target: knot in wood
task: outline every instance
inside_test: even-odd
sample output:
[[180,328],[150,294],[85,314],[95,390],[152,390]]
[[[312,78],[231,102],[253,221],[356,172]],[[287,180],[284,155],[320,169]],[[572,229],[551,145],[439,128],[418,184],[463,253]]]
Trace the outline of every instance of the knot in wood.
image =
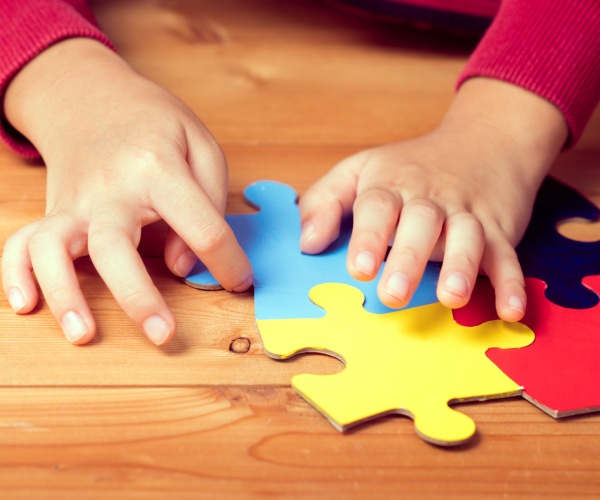
[[251,343],[249,339],[245,337],[240,337],[235,339],[230,343],[229,350],[234,353],[241,354],[247,353],[250,349]]

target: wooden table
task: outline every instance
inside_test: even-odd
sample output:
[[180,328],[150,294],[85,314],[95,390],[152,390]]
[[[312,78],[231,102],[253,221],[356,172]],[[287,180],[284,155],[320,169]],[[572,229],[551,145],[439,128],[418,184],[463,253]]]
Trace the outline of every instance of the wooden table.
[[[459,407],[477,422],[478,432],[472,443],[449,450],[426,444],[415,433],[411,419],[391,416],[342,435],[289,387],[293,372],[335,373],[343,366],[335,359],[314,355],[282,363],[265,357],[254,323],[252,294],[204,293],[188,287],[168,272],[161,258],[161,226],[148,229],[141,249],[150,272],[178,318],[178,337],[164,349],[152,346],[121,311],[87,259],[78,261],[78,275],[99,324],[98,338],[84,348],[68,345],[44,303],[28,316],[14,316],[3,295],[0,299],[0,498],[178,498],[255,496],[473,498],[600,496],[600,415],[594,414],[556,421],[520,398]],[[452,98],[454,81],[474,43],[377,24],[312,0],[128,1],[95,1],[95,13],[123,56],[138,70],[176,93],[196,111],[223,146],[231,166],[229,212],[248,211],[240,192],[251,180],[273,179],[292,184],[300,193],[340,159],[367,146],[414,136],[436,126]],[[44,166],[19,159],[0,145],[0,241],[4,242],[14,230],[44,215]],[[553,172],[600,204],[600,115],[598,111],[577,148],[560,157]],[[597,227],[567,229],[587,238],[599,238]],[[234,352],[239,337],[250,340],[249,352]]]

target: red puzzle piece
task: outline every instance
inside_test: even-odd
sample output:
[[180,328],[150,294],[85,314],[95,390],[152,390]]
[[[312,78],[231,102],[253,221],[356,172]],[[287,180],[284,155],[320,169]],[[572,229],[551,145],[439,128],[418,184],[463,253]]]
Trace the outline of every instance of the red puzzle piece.
[[[545,296],[546,285],[538,279],[526,278],[528,302],[527,312],[522,322],[533,330],[536,338],[531,345],[518,349],[489,349],[486,355],[516,383],[524,387],[524,397],[554,417],[560,417],[600,410],[600,371],[598,367],[600,356],[600,306],[587,309],[567,309],[550,302]],[[498,317],[495,311],[493,290],[488,279],[480,279],[470,302],[466,307],[454,311],[454,319],[463,326],[475,326]],[[600,275],[583,278],[584,285],[593,290],[600,290]]]

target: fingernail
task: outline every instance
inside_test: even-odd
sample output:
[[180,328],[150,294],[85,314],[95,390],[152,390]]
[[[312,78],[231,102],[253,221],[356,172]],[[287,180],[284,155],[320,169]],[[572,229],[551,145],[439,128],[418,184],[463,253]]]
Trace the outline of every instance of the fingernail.
[[251,273],[241,284],[233,288],[232,289],[233,292],[242,292],[246,291],[252,286],[253,280],[253,276]]
[[190,272],[194,266],[198,259],[196,255],[192,251],[188,249],[183,253],[179,256],[174,265],[174,273],[181,277],[186,277]]
[[314,238],[315,232],[315,226],[313,222],[310,221],[302,225],[301,231],[300,248],[303,249],[310,239]]
[[445,282],[445,289],[454,295],[461,297],[465,297],[468,293],[469,287],[467,279],[463,275],[459,273],[455,272],[448,276]]
[[63,315],[61,325],[66,338],[69,342],[75,343],[88,333],[88,328],[80,314],[74,311],[69,311]]
[[153,315],[145,320],[142,326],[143,330],[148,338],[155,344],[159,346],[163,344],[167,339],[171,332],[169,324],[161,317],[157,315]]
[[376,271],[377,262],[375,256],[371,252],[367,251],[360,251],[356,256],[353,264],[355,269],[361,273],[366,275],[371,276],[375,275]]
[[384,291],[388,294],[397,299],[403,302],[407,300],[410,288],[410,279],[404,273],[395,272],[389,277]]
[[508,298],[508,304],[512,309],[517,311],[520,313],[524,313],[525,309],[525,303],[521,297],[514,295],[513,295]]
[[9,290],[8,295],[8,300],[14,312],[17,313],[22,310],[25,306],[25,298],[22,292],[19,288],[14,287]]

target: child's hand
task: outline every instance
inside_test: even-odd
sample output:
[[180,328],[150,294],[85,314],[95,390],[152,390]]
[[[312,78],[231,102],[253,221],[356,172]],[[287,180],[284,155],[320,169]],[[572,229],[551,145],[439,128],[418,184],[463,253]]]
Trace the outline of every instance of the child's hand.
[[383,261],[391,237],[393,242],[378,288],[379,298],[389,307],[402,307],[408,303],[418,284],[428,260],[443,260],[437,294],[441,303],[454,309],[468,303],[479,269],[489,276],[495,288],[497,312],[502,319],[514,321],[522,318],[526,305],[523,275],[514,248],[526,229],[537,189],[567,137],[566,125],[559,111],[546,101],[517,87],[498,81],[479,78],[465,83],[441,126],[424,137],[366,150],[344,160],[306,192],[300,201],[303,230],[301,249],[308,253],[318,253],[337,237],[341,215],[354,211],[354,226],[348,252],[347,266],[351,275],[362,280],[373,279]]
[[166,91],[138,75],[108,49],[91,40],[76,39],[63,42],[49,49],[24,68],[9,88],[5,104],[6,114],[13,125],[31,139],[43,156],[47,166],[47,208],[45,217],[21,229],[6,242],[3,255],[3,287],[13,308],[20,313],[31,312],[38,300],[33,271],[50,309],[61,325],[68,340],[77,344],[87,343],[95,334],[95,324],[87,303],[79,287],[73,264],[76,258],[89,254],[97,270],[123,309],[154,343],[160,345],[170,340],[175,332],[175,319],[147,272],[137,249],[142,227],[163,218],[172,229],[166,242],[165,259],[170,271],[185,277],[198,255],[225,288],[236,291],[246,290],[252,283],[251,266],[223,217],[227,190],[227,166],[220,148],[205,127],[182,102]]

